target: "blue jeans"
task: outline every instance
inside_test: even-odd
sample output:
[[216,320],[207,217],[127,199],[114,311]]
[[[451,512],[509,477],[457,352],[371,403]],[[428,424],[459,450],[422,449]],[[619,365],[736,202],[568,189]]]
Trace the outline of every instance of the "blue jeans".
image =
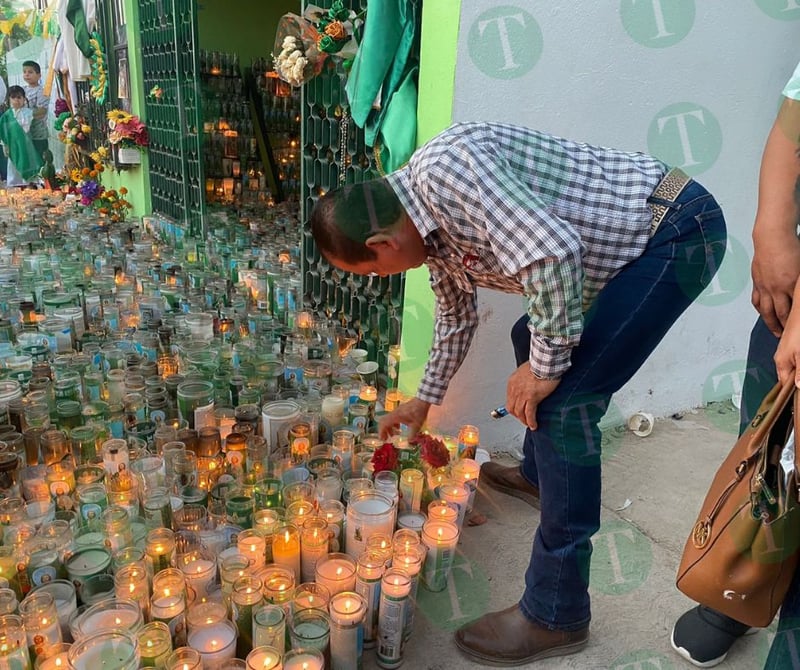
[[[554,392],[537,407],[538,430],[526,432],[521,472],[525,479],[540,489],[541,517],[535,536],[520,608],[529,619],[550,629],[574,630],[584,628],[590,620],[589,572],[592,547],[590,539],[600,525],[601,471],[601,436],[598,424],[608,407],[611,396],[634,375],[677,319],[709,283],[719,267],[726,249],[725,221],[718,203],[701,184],[692,181],[674,202],[650,198],[671,208],[640,257],[620,270],[601,291],[584,317],[584,328],[579,345],[572,350],[571,366]],[[529,338],[526,315],[511,330],[518,366],[528,360]]]

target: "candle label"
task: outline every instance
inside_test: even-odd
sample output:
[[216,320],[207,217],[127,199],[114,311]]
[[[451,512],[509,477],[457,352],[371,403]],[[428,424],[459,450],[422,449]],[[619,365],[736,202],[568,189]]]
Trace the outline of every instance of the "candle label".
[[402,657],[403,631],[406,616],[405,612],[409,598],[394,599],[383,594],[380,604],[378,627],[378,643],[377,656],[379,663],[382,667],[400,665]]
[[442,547],[429,548],[425,561],[423,577],[426,584],[432,591],[441,591],[446,587],[448,574],[452,565],[454,554],[454,549]]
[[66,482],[62,481],[57,481],[50,484],[50,491],[53,498],[57,498],[60,496],[69,494],[69,486]]
[[214,403],[212,403],[204,406],[198,407],[194,410],[194,427],[196,431],[204,427],[216,425],[214,414]]
[[185,619],[185,614],[182,613],[169,619],[153,617],[153,621],[159,621],[167,624],[168,625],[173,642],[173,647],[175,648],[187,645],[187,635]]
[[411,578],[411,586],[408,603],[405,613],[405,618],[403,632],[403,638],[404,642],[408,641],[411,635],[413,628],[415,612],[415,605],[417,598],[419,579],[418,575]]
[[55,567],[51,565],[46,565],[33,570],[31,576],[31,581],[34,587],[34,588],[50,582],[57,579],[57,572]]
[[359,577],[353,590],[360,595],[365,601],[367,609],[364,621],[364,638],[367,643],[372,642],[373,644],[368,646],[374,646],[374,641],[377,636],[376,626],[377,626],[381,592],[380,586],[381,582],[380,578],[373,580],[363,580]]
[[357,625],[345,626],[331,623],[330,630],[330,641],[331,667],[335,670],[343,669],[352,670],[362,670],[363,666],[364,631],[363,625]]

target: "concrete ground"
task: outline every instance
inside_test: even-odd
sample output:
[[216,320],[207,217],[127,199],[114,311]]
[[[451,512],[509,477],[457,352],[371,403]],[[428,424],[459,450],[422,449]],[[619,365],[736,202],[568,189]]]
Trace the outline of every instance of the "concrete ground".
[[[731,403],[720,403],[676,417],[656,421],[652,434],[643,439],[620,427],[604,434],[604,477],[602,527],[594,539],[591,585],[593,616],[589,646],[581,653],[522,666],[544,670],[679,670],[694,667],[673,653],[669,639],[674,620],[693,603],[674,588],[674,579],[683,546],[715,470],[735,442],[737,415]],[[491,492],[479,496],[475,507],[489,518],[484,525],[466,528],[448,590],[434,594],[421,589],[414,632],[405,650],[404,667],[416,670],[470,670],[481,667],[459,654],[452,641],[452,630],[484,613],[504,608],[519,599],[539,513],[517,499]],[[737,641],[723,667],[729,670],[755,670],[763,666],[774,630],[774,626]],[[373,651],[365,651],[365,670],[377,668]],[[504,463],[515,462],[498,445],[490,445]]]

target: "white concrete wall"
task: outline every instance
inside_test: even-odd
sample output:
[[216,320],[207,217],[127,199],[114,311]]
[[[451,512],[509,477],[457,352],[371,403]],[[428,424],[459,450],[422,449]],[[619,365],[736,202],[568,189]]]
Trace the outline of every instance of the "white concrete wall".
[[[758,168],[764,141],[779,104],[780,92],[799,59],[800,2],[796,0],[738,0],[718,3],[702,0],[602,0],[598,2],[510,0],[502,4],[489,0],[462,0],[453,120],[494,120],[517,123],[581,141],[656,154],[670,164],[682,166],[715,193],[726,214],[731,240],[719,278],[677,323],[645,366],[617,396],[607,419],[619,421],[640,409],[661,416],[735,394],[741,378],[749,330],[756,315],[750,304],[749,258],[752,250],[750,235],[756,204]],[[485,292],[480,296],[481,328],[443,406],[432,418],[441,430],[455,430],[460,423],[480,421],[484,444],[499,448],[519,442],[520,426],[513,418],[487,425],[487,410],[504,401],[506,379],[514,364],[507,332],[524,307],[521,298]]]

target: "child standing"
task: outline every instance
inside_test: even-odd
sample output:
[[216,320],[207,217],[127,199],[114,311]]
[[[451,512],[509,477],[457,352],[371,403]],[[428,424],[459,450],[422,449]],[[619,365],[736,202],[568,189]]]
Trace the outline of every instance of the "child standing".
[[27,107],[27,101],[24,89],[19,86],[10,86],[8,92],[10,108],[0,117],[0,140],[8,157],[7,186],[12,187],[26,186],[37,177],[42,164],[42,159],[37,153],[29,134],[33,118],[33,111]]
[[23,79],[25,83],[24,89],[27,100],[28,106],[33,112],[33,120],[30,130],[30,136],[39,157],[41,159],[43,152],[49,149],[48,140],[47,116],[49,105],[49,97],[44,94],[43,88],[40,83],[41,77],[41,69],[39,63],[32,60],[23,62]]

